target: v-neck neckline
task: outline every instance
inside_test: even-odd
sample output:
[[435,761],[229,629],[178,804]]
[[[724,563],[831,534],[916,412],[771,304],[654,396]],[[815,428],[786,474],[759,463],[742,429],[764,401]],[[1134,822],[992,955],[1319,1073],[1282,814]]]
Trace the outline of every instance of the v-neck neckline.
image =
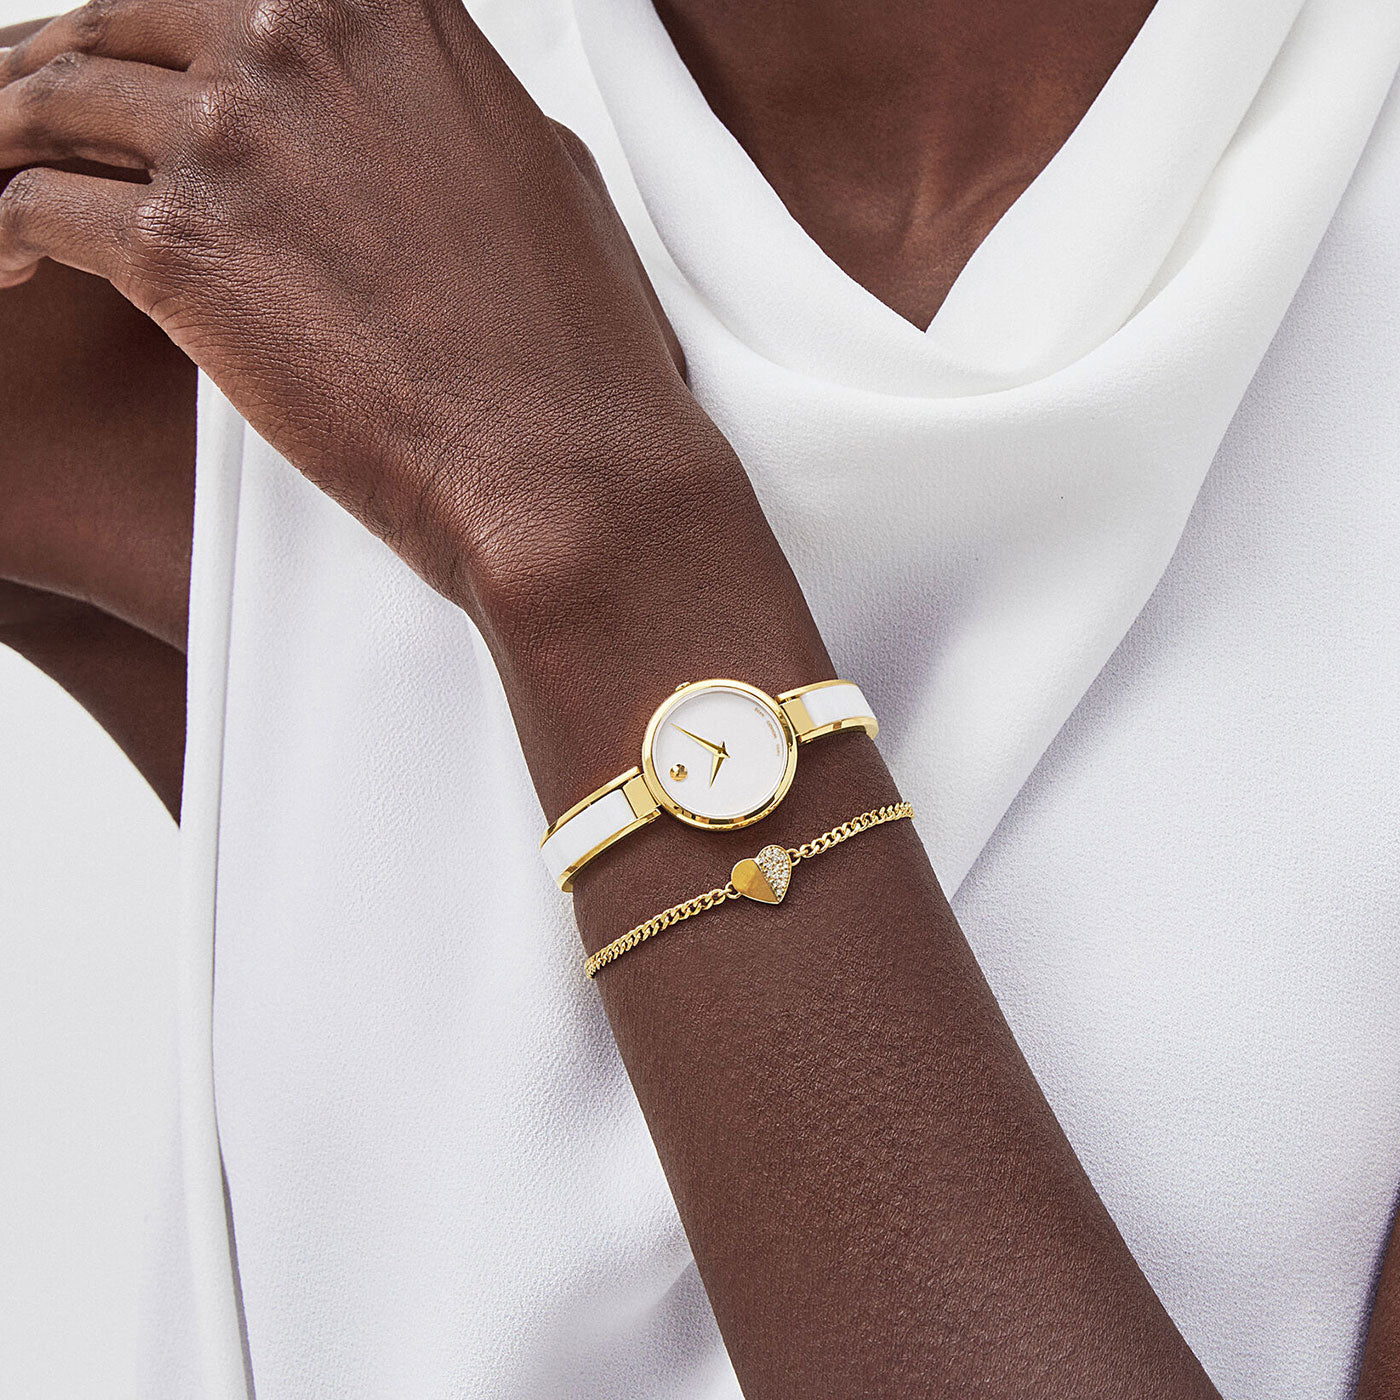
[[[1238,55],[1255,53],[1266,66],[1277,46],[1258,42],[1260,25],[1287,34],[1303,0],[1246,0],[1223,17],[1212,0],[1159,0],[1090,108],[1051,160],[1009,207],[968,259],[926,330],[910,322],[834,262],[792,215],[747,152],[714,114],[649,0],[574,0],[584,47],[653,222],[680,270],[735,333],[768,358],[814,376],[884,393],[958,398],[1013,389],[1068,367],[1121,327],[1144,300],[1263,77]],[[1218,95],[1210,106],[1194,103],[1183,73],[1192,73]],[[1095,246],[1113,246],[1117,257],[1095,257]]]

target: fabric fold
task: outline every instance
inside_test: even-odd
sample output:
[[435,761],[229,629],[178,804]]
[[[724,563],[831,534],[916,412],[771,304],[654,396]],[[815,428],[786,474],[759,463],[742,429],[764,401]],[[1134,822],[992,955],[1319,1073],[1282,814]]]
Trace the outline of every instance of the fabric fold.
[[[189,765],[186,1021],[192,1196],[179,1207],[200,1237],[173,1279],[195,1272],[209,1395],[233,1395],[244,1382],[217,1175],[221,1147],[237,1235],[249,1351],[259,1399],[409,1395],[736,1400],[739,1394],[654,1151],[595,996],[579,975],[571,911],[537,861],[541,814],[487,650],[469,622],[252,433],[222,399],[204,396],[201,420]],[[1338,204],[1400,60],[1400,11],[1388,0],[1163,0],[1080,128],[974,256],[927,333],[903,321],[821,255],[707,108],[646,0],[485,0],[471,9],[543,107],[589,141],[685,348],[696,394],[737,447],[843,673],[858,680],[881,716],[881,741],[945,887],[954,890],[1163,575],[1212,458]],[[1144,1156],[1105,1132],[1094,1161]],[[189,1393],[153,1371],[150,1396]],[[218,1140],[207,1072],[211,1037]]]
[[915,802],[939,877],[955,890],[1022,784],[1143,606],[1170,559],[1209,464],[1333,214],[1400,63],[1400,9],[1376,0],[1254,0],[1224,9],[1205,0],[1161,0],[1084,120],[969,261],[929,329],[921,333],[852,282],[802,231],[704,101],[647,0],[576,0],[581,36],[618,144],[599,132],[604,172],[624,189],[633,182],[676,277],[657,266],[658,288],[685,345],[695,390],[739,450],[844,671],[865,676],[894,657],[914,676],[873,676],[876,704],[901,716],[885,748]]

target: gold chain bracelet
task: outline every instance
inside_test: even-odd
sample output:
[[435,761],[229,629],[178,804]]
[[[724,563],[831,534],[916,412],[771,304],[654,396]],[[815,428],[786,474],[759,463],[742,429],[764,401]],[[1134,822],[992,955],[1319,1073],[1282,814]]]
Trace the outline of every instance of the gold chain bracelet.
[[770,844],[752,858],[743,859],[734,866],[729,882],[667,909],[628,931],[586,959],[585,970],[590,979],[602,968],[655,935],[698,914],[741,896],[771,904],[781,903],[789,887],[792,867],[828,850],[869,829],[885,823],[914,817],[912,804],[903,802],[866,811],[794,849]]

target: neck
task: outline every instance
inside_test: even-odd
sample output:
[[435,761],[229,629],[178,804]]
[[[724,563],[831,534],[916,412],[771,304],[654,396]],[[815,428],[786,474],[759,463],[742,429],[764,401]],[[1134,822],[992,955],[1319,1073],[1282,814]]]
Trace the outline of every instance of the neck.
[[712,107],[803,226],[838,264],[903,315],[925,326],[977,244],[1067,138],[1127,49],[1153,5],[1151,0],[749,0],[654,0],[661,18]]

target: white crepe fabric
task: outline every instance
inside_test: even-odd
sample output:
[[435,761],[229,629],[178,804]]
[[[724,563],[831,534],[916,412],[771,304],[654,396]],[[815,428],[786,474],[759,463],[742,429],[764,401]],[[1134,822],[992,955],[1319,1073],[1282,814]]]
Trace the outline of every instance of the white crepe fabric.
[[[1400,59],[1400,6],[1388,0],[1163,0],[1068,143],[989,235],[926,332],[907,323],[844,275],[806,236],[704,102],[646,0],[494,0],[478,17],[542,105],[589,140],[685,347],[695,391],[740,452],[843,674],[861,684],[882,720],[880,741],[961,921],[1051,1102],[1149,1278],[1229,1400],[1338,1400],[1347,1393],[1400,1173],[1400,798],[1400,581],[1400,112],[1388,97]],[[171,1215],[153,1259],[146,1396],[190,1397],[733,1400],[739,1391],[580,951],[569,905],[539,863],[540,812],[488,652],[467,620],[275,455],[206,384],[201,396],[186,823],[182,1104],[172,1139]]]

